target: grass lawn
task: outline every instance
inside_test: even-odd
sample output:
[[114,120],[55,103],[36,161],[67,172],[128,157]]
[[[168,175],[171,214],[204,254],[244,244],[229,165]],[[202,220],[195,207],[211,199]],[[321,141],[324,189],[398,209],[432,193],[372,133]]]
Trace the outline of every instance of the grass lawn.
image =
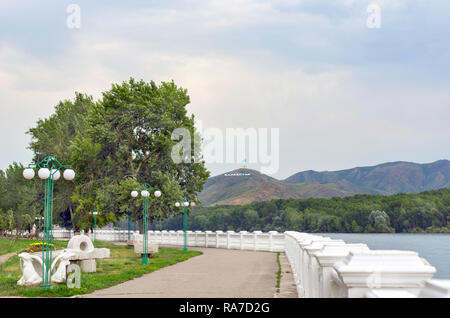
[[[97,260],[97,273],[81,273],[81,288],[77,289],[68,289],[65,284],[55,284],[52,290],[41,290],[39,286],[31,287],[18,286],[17,283],[21,276],[18,256],[13,256],[6,262],[0,265],[0,296],[51,297],[62,297],[90,293],[98,289],[110,287],[154,271],[161,268],[181,262],[195,256],[202,254],[201,252],[191,250],[184,252],[181,250],[169,248],[160,248],[158,253],[151,256],[148,265],[142,265],[140,255],[134,253],[133,249],[126,246],[119,245],[103,242],[96,242],[94,247],[105,247],[111,249],[111,254],[110,258]],[[29,240],[16,240],[16,242],[3,242],[14,240],[1,238],[0,241],[0,255],[5,253],[17,251],[24,247],[28,244],[37,241]],[[67,241],[54,241],[56,247],[67,247]]]
[[[2,255],[13,252],[17,252],[29,245],[29,244],[37,242],[42,242],[42,240],[23,239],[5,238],[0,238],[0,255]],[[56,248],[65,248],[67,245],[67,241],[57,241],[53,242]]]

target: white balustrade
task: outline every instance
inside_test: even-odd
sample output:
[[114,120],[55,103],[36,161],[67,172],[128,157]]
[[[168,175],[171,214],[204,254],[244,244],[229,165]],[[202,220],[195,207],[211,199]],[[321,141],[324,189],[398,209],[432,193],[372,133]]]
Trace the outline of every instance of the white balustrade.
[[370,289],[391,290],[403,290],[412,293],[417,296],[420,291],[424,286],[426,281],[432,278],[436,269],[425,260],[419,257],[417,253],[412,251],[388,250],[368,250],[370,251],[360,252],[350,251],[348,255],[341,261],[334,264],[333,277],[340,287],[340,296],[344,297],[355,298],[363,297]]
[[313,290],[315,291],[314,297],[327,298],[333,298],[338,297],[339,291],[339,287],[332,278],[333,264],[345,258],[349,253],[351,251],[359,252],[360,251],[369,251],[367,244],[343,244],[324,244],[320,251],[316,252],[314,255],[318,265],[318,272],[316,272],[316,276],[312,278],[316,282],[318,282],[318,288]]
[[314,257],[317,252],[319,252],[324,246],[341,245],[346,243],[342,240],[314,240],[313,243],[305,247],[307,258],[306,262],[305,275],[306,278],[304,282],[305,293],[305,297],[311,298],[318,297],[319,283],[318,274],[319,276],[319,265],[316,258]]
[[195,233],[192,231],[188,230],[187,232],[186,230],[187,236],[187,246],[194,246],[195,242]]
[[228,235],[228,248],[231,249],[240,249],[241,247],[241,234],[233,231],[227,231]]
[[432,279],[428,281],[427,281],[424,288],[420,292],[418,297],[421,298],[450,298],[450,280],[442,280]]
[[228,233],[223,233],[225,232],[218,230],[220,231],[216,231],[217,235],[217,242],[216,247],[219,248],[227,248],[228,246]]
[[[266,233],[259,231],[249,232],[219,231],[186,231],[187,245],[193,247],[221,248],[260,251],[285,252],[291,267],[299,297],[330,298],[349,297],[388,298],[429,297],[450,297],[450,280],[441,280],[431,279],[436,269],[414,251],[370,250],[366,244],[347,244],[341,240],[333,240],[328,237],[292,231],[281,233],[274,231]],[[149,241],[155,243],[180,246],[184,246],[184,234],[183,230],[173,231],[148,231]],[[119,230],[96,230],[96,237],[97,241],[127,241],[129,231]],[[67,239],[75,235],[73,230],[53,229],[53,237],[57,239]],[[131,238],[139,234],[139,231],[131,231]]]
[[307,291],[309,278],[308,275],[309,256],[306,247],[307,247],[315,242],[331,241],[331,238],[314,235],[309,235],[311,236],[304,237],[297,241],[300,246],[300,290],[299,297],[307,297]]
[[205,233],[206,239],[205,237],[206,244],[205,242],[205,247],[216,247],[217,243],[217,235],[215,232],[211,231],[206,231]]

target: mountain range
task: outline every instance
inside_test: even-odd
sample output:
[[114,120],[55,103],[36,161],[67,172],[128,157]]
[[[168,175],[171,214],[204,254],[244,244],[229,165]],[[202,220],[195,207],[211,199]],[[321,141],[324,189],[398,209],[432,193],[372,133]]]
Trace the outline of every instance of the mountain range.
[[401,161],[385,163],[374,166],[362,167],[336,171],[324,171],[320,172],[311,170],[299,172],[283,180],[278,180],[254,170],[242,168],[209,178],[199,196],[203,205],[216,205],[221,204],[240,205],[258,201],[265,201],[280,198],[326,198],[350,196],[356,194],[370,194],[389,195],[399,193],[416,193],[424,191],[450,187],[450,160],[440,160],[429,164],[421,164]]

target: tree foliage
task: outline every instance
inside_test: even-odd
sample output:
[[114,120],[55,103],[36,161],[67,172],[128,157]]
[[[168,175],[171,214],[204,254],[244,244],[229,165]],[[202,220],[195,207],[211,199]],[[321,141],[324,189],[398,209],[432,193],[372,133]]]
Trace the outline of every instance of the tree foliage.
[[[289,230],[311,232],[344,232],[353,233],[364,232],[369,233],[392,232],[450,232],[450,189],[446,188],[417,194],[398,194],[389,196],[371,195],[357,195],[349,197],[326,199],[281,199],[264,202],[256,202],[242,206],[226,206],[198,207],[193,210],[188,220],[188,229],[193,230],[245,230],[250,231],[259,230],[268,231],[272,230],[283,231]],[[174,217],[151,225],[152,229],[178,230],[182,228],[181,217]]]
[[[117,221],[130,211],[134,222],[142,219],[142,198],[131,198],[130,193],[146,182],[161,190],[163,194],[160,198],[150,197],[150,216],[152,220],[165,218],[180,211],[174,208],[174,203],[185,197],[198,202],[197,193],[201,191],[209,175],[193,137],[200,138],[194,126],[194,115],[188,116],[186,108],[190,101],[187,90],[176,86],[174,82],[162,82],[159,86],[153,82],[136,81],[132,78],[120,84],[115,84],[96,102],[88,95],[76,93],[73,101],[66,100],[59,103],[50,117],[38,121],[36,125],[28,131],[32,138],[29,148],[34,152],[34,163],[49,155],[55,156],[62,164],[71,164],[77,173],[73,183],[62,179],[55,181],[54,194],[54,222],[66,227],[73,227],[77,230],[92,228],[94,219],[91,213],[95,208],[99,213],[97,220],[98,226]],[[4,172],[0,170],[0,225],[2,230],[7,228],[9,211],[13,211],[15,226],[27,229],[37,215],[42,214],[44,191],[44,185],[41,179],[26,180],[22,177],[23,165],[14,163]],[[172,150],[181,140],[171,137],[175,128],[185,128],[192,136],[191,146],[198,151],[181,152],[189,161],[177,164],[171,157]]]
[[200,192],[209,175],[204,166],[204,162],[199,160],[200,152],[191,152],[190,163],[175,163],[171,157],[172,149],[179,140],[172,140],[172,132],[177,128],[183,127],[189,131],[191,136],[195,136],[194,116],[187,116],[186,105],[190,102],[186,90],[178,87],[173,82],[163,83],[158,86],[153,82],[148,82],[131,80],[112,86],[111,90],[103,93],[103,98],[94,105],[87,118],[88,128],[74,140],[70,148],[75,169],[79,172],[74,201],[78,206],[77,211],[85,213],[96,207],[104,219],[100,218],[100,225],[119,218],[131,211],[133,219],[141,219],[141,201],[130,197],[130,192],[146,182],[162,191],[163,196],[158,199],[151,196],[151,208],[150,215],[152,219],[161,219],[178,212],[173,207],[173,203],[185,196],[197,202],[197,192]]

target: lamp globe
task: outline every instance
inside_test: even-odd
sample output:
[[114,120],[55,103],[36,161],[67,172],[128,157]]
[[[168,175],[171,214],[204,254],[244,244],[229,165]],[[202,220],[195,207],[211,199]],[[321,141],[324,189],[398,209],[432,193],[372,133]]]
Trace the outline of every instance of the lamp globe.
[[44,180],[49,178],[50,174],[50,170],[47,168],[41,168],[38,170],[38,174],[39,178]]
[[27,168],[23,170],[23,177],[28,180],[33,179],[35,175],[35,173],[34,169],[30,168]]

